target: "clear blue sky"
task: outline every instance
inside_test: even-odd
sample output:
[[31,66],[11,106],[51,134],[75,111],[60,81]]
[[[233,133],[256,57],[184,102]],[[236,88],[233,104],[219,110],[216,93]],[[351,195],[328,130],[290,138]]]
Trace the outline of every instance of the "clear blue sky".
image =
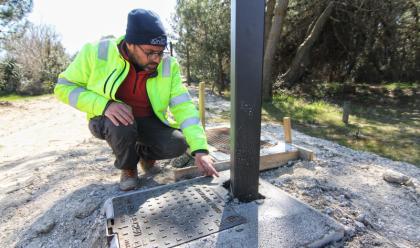
[[62,42],[67,52],[74,53],[79,50],[84,43],[94,41],[105,35],[111,35],[118,36],[124,34],[127,20],[127,15],[130,10],[137,8],[142,8],[155,11],[160,17],[167,31],[170,31],[170,21],[171,15],[174,11],[176,0],[65,0],[34,0],[34,7],[32,13],[29,14],[29,20],[34,23],[39,24],[47,24],[53,26],[57,32],[61,35]]

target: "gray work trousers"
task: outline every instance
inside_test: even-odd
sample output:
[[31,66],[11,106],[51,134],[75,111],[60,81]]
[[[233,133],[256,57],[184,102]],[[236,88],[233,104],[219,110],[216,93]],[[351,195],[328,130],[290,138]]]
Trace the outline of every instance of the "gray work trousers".
[[114,163],[115,167],[122,169],[135,169],[140,159],[151,160],[170,159],[181,155],[187,150],[187,144],[184,137],[181,132],[177,129],[172,128],[162,123],[156,116],[135,118],[135,122],[126,126],[122,124],[116,126],[105,116],[97,116],[89,120],[89,128],[94,137],[101,139],[106,140],[112,149],[116,159]]

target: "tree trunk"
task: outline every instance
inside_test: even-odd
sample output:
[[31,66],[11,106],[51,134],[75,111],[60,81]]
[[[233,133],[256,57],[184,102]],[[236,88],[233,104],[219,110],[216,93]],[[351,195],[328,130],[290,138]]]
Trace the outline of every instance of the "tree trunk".
[[212,85],[211,92],[210,93],[211,95],[215,95],[214,89],[215,91],[216,82],[214,81]]
[[187,62],[187,83],[189,87],[191,85],[191,81],[190,66],[190,60],[189,49],[188,44],[186,48]]
[[277,0],[277,3],[274,12],[273,22],[272,23],[267,41],[265,49],[264,57],[263,78],[263,101],[271,100],[272,96],[272,84],[273,86],[272,79],[273,79],[272,74],[272,70],[274,57],[276,50],[277,44],[279,40],[282,29],[287,12],[288,0]]
[[219,52],[217,55],[218,67],[218,71],[219,77],[218,75],[219,80],[219,84],[218,91],[220,96],[222,96],[225,88],[224,81],[225,81],[224,76],[223,68],[222,57]]
[[276,0],[267,0],[266,5],[265,22],[264,41],[265,46],[266,46],[269,34],[271,28],[275,5],[276,4]]
[[[307,63],[304,63],[304,59],[309,57],[309,53],[313,45],[318,38],[323,29],[323,28],[331,13],[333,9],[333,2],[330,2],[318,18],[313,28],[310,33],[299,47],[295,56],[289,68],[286,73],[282,75],[282,81],[288,85],[294,84],[302,75]],[[307,59],[305,59],[306,61],[310,61]]]

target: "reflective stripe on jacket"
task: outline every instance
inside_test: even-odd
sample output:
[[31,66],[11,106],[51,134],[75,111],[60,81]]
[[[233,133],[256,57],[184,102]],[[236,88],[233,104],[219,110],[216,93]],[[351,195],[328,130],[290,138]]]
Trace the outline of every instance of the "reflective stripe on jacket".
[[[89,43],[85,45],[77,55],[73,62],[69,65],[65,71],[60,74],[54,90],[56,97],[61,101],[81,111],[86,112],[89,119],[95,116],[102,115],[109,100],[120,101],[115,98],[117,90],[127,75],[129,70],[129,62],[124,59],[120,54],[117,46],[122,40],[124,36],[117,39],[110,39],[102,40],[95,44]],[[165,56],[157,67],[157,76],[147,80],[146,87],[149,99],[153,110],[157,117],[164,123],[172,127],[181,129],[192,152],[200,149],[207,150],[207,143],[206,136],[200,122],[198,111],[192,101],[187,89],[182,83],[178,64],[175,58],[169,56]]]

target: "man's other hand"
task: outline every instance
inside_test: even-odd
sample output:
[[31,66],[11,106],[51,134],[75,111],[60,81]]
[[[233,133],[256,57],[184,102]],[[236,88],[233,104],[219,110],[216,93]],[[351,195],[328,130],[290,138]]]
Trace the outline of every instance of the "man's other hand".
[[133,116],[131,107],[125,104],[117,102],[112,102],[107,108],[104,114],[107,117],[111,120],[114,125],[119,126],[120,123],[126,126],[134,123],[134,116]]
[[214,176],[212,175],[219,177],[219,175],[215,168],[214,169],[213,163],[214,163],[213,159],[210,155],[203,153],[196,153],[195,156],[195,164],[201,172],[205,174],[207,176]]

